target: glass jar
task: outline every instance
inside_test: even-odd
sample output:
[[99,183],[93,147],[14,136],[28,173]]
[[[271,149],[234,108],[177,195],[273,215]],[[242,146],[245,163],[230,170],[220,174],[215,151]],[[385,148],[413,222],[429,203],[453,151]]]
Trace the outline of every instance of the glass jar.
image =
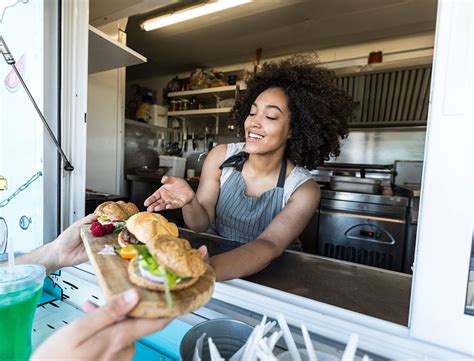
[[175,111],[179,110],[177,108],[178,105],[176,100],[171,100],[169,106],[169,111]]
[[198,109],[198,104],[196,96],[195,98],[194,96],[191,100],[190,105],[190,109],[194,110]]
[[190,101],[186,99],[183,99],[181,102],[181,109],[182,111],[189,110],[190,110]]

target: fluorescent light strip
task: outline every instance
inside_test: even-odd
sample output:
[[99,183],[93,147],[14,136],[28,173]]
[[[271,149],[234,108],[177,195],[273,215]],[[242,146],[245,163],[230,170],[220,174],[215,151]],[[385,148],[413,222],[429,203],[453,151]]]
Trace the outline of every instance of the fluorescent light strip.
[[146,20],[140,25],[144,30],[148,31],[160,28],[182,22],[205,15],[213,13],[248,3],[253,0],[218,0],[218,1],[200,6],[193,7],[188,9],[171,14],[158,17]]

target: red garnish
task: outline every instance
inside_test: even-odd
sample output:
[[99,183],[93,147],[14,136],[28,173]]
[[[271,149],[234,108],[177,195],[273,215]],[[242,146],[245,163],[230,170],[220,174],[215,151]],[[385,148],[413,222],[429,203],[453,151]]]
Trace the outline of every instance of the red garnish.
[[90,230],[93,236],[96,237],[101,237],[107,234],[110,234],[114,232],[114,228],[113,224],[100,224],[102,223],[96,221],[91,224]]
[[106,235],[107,234],[110,234],[114,232],[114,225],[112,224],[105,224],[103,225],[102,225],[105,230]]
[[91,224],[90,230],[93,236],[96,237],[101,237],[105,235],[106,233],[106,231],[103,225],[96,221]]

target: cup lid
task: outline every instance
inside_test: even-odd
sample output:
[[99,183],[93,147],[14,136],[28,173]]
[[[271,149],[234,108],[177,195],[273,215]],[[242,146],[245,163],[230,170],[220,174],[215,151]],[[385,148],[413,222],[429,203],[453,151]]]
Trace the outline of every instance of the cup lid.
[[7,266],[0,269],[0,294],[3,294],[18,291],[35,286],[42,285],[45,277],[45,268],[43,265],[35,264],[26,264],[22,265],[16,265],[12,274]]

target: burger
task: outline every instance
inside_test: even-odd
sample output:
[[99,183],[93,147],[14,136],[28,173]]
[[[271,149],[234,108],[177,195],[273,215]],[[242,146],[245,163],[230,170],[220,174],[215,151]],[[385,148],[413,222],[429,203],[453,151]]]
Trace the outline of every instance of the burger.
[[138,208],[134,203],[121,201],[116,202],[108,201],[101,204],[96,208],[94,212],[98,217],[98,222],[102,224],[112,224],[116,227],[122,227],[125,225],[125,221],[129,219],[133,215],[139,212]]
[[92,236],[97,237],[101,237],[113,233],[117,233],[121,231],[125,225],[125,221],[131,216],[139,212],[139,211],[135,204],[121,201],[116,202],[108,201],[101,204],[95,209],[94,213],[98,216],[96,221],[91,224],[90,229]]
[[118,242],[121,247],[128,247],[147,243],[143,240],[150,241],[160,236],[167,235],[177,237],[179,234],[177,226],[158,213],[140,212],[129,218],[125,226],[118,236]]
[[120,244],[124,244],[128,247],[132,246],[137,252],[137,256],[132,258],[128,266],[129,279],[134,284],[140,287],[155,291],[165,291],[167,306],[172,308],[171,291],[178,291],[190,287],[195,284],[206,271],[206,267],[202,255],[197,249],[193,249],[188,241],[178,237],[178,230],[175,224],[169,222],[161,215],[153,213],[142,212],[133,216],[127,221],[126,228],[119,235],[118,240]]

